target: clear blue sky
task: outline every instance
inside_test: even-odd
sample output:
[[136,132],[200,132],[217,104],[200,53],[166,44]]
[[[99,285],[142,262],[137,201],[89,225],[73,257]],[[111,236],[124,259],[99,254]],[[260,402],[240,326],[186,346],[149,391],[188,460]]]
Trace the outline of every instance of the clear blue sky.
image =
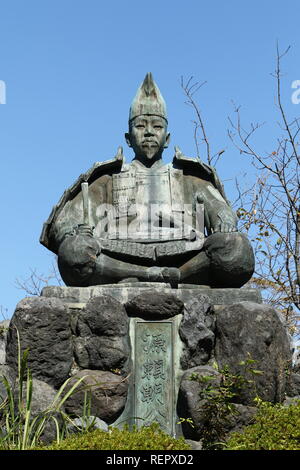
[[227,116],[232,114],[232,100],[241,105],[245,122],[258,121],[267,123],[258,136],[257,143],[264,152],[272,151],[277,136],[274,80],[270,74],[275,69],[276,41],[284,48],[291,44],[291,51],[284,60],[283,94],[288,113],[293,117],[300,115],[300,105],[291,104],[291,82],[300,79],[300,1],[234,0],[209,2],[200,0],[155,0],[144,2],[135,0],[107,2],[100,0],[0,0],[0,79],[6,83],[6,105],[0,104],[1,200],[1,233],[0,304],[7,309],[10,318],[17,302],[26,295],[15,287],[15,279],[29,276],[31,267],[44,274],[50,271],[53,255],[38,242],[43,223],[65,189],[95,162],[111,158],[121,143],[128,160],[132,156],[124,141],[129,107],[138,86],[148,71],[152,72],[167,103],[172,144],[165,154],[165,161],[171,161],[174,145],[179,145],[186,155],[195,155],[191,109],[187,106],[180,85],[181,76],[207,82],[197,96],[206,123],[211,145],[215,151],[226,149],[218,169],[230,199],[234,198],[234,177],[252,179],[251,169],[243,176],[249,165],[237,152],[227,137]]

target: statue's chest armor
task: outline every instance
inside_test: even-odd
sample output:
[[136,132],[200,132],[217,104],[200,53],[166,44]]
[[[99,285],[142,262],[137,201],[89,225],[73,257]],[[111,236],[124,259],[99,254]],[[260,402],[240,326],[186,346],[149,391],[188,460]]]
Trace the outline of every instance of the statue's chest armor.
[[169,239],[175,236],[181,238],[182,227],[178,236],[176,228],[170,221],[171,214],[178,213],[183,213],[184,199],[183,190],[182,171],[172,170],[167,166],[161,167],[157,169],[142,169],[131,166],[118,174],[113,175],[113,204],[115,208],[118,219],[125,218],[129,224],[134,220],[134,234],[131,234],[129,238],[136,237],[142,240],[149,239],[149,233],[155,233],[155,238],[160,239]]
[[181,170],[176,170],[170,171],[170,168],[166,166],[157,170],[149,169],[151,170],[143,171],[133,168],[113,175],[113,205],[117,207],[134,204],[141,206],[149,206],[149,204],[158,204],[169,205],[174,211],[183,210],[184,199],[183,188],[183,176]]
[[112,181],[112,201],[113,205],[117,209],[121,206],[130,205],[135,203],[136,193],[136,181],[135,172],[131,171],[122,172],[117,174],[113,174]]
[[146,206],[154,204],[166,204],[171,207],[171,195],[170,188],[169,171],[167,170],[163,172],[154,172],[154,171],[145,173],[143,172],[136,172],[136,204]]

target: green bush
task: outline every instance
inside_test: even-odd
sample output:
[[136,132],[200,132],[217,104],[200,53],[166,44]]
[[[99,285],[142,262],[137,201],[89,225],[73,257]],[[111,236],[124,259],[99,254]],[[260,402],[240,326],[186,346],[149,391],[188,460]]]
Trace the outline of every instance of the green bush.
[[274,405],[267,402],[260,402],[254,424],[245,427],[243,431],[239,433],[232,433],[227,443],[226,450],[300,450],[300,400],[297,404],[286,406],[279,404]]
[[218,367],[217,363],[214,363],[213,367],[219,374],[218,378],[214,375],[200,375],[196,373],[191,374],[190,380],[200,383],[199,397],[200,401],[199,406],[202,416],[202,425],[199,431],[203,450],[214,450],[223,449],[228,431],[233,418],[238,414],[234,401],[239,394],[247,390],[249,394],[257,395],[254,377],[263,373],[253,367],[257,361],[252,359],[248,352],[248,357],[244,360],[239,362],[240,372],[234,374],[230,371],[228,366]]
[[184,438],[174,439],[162,431],[156,423],[148,427],[143,427],[139,429],[134,428],[131,432],[127,427],[122,430],[113,427],[109,432],[98,430],[77,434],[68,437],[59,443],[54,443],[48,446],[40,447],[36,447],[35,450],[190,450],[190,446],[185,442]]

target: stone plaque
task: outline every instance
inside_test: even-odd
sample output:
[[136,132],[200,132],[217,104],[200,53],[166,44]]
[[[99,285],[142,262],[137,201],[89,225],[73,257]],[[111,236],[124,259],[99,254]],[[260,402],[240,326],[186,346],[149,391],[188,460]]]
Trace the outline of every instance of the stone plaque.
[[138,426],[147,425],[153,422],[157,422],[165,431],[172,435],[174,434],[174,379],[173,338],[173,324],[171,321],[157,322],[148,322],[136,321],[135,330],[135,415]]

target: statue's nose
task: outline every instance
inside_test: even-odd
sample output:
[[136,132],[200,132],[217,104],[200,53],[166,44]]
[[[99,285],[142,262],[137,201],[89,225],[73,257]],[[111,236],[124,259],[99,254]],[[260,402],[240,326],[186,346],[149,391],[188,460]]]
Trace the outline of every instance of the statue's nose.
[[146,136],[150,135],[154,135],[153,129],[152,126],[147,126],[145,129],[145,134]]

